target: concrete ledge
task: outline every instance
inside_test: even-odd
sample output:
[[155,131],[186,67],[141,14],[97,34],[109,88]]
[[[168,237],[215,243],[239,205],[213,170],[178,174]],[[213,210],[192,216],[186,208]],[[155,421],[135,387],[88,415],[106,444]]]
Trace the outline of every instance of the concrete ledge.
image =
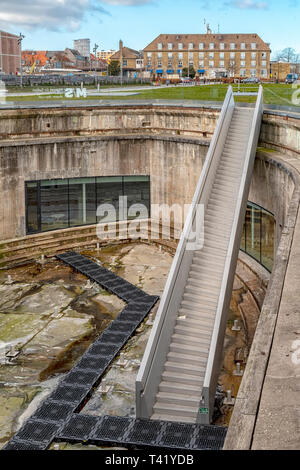
[[[298,306],[300,302],[300,291],[296,289],[292,279],[285,279],[290,262],[295,262],[294,254],[292,247],[298,215],[300,196],[300,162],[295,158],[272,154],[272,159],[293,176],[295,187],[289,207],[288,216],[282,234],[275,261],[275,265],[261,313],[250,353],[230,423],[224,447],[225,450],[245,450],[253,448],[270,448],[262,438],[266,436],[261,429],[261,423],[266,421],[265,412],[262,406],[266,403],[264,398],[266,377],[268,373],[268,365],[273,353],[273,342],[282,301],[288,280],[294,296],[299,296]],[[270,413],[268,427],[268,442],[271,442],[279,428],[282,436],[288,427],[284,421],[276,422],[276,416]],[[285,385],[283,386],[281,401],[276,400],[269,390],[268,397],[270,401],[275,400],[274,405],[277,409],[286,405],[284,394]],[[259,157],[270,159],[269,155],[261,152]],[[276,438],[276,444],[274,448],[281,448]],[[300,265],[300,253],[297,264]],[[284,377],[281,382],[285,383]],[[254,447],[251,446],[254,441]]]

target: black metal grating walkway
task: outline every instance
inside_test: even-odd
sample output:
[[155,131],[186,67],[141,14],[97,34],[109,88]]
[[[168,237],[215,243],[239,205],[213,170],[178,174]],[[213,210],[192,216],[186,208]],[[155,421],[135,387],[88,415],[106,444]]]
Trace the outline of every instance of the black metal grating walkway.
[[195,450],[217,450],[223,448],[227,428],[212,426],[206,426],[195,424],[188,424],[110,416],[96,417],[77,413],[91,394],[94,387],[98,385],[104,373],[117,355],[158,300],[158,296],[151,296],[113,273],[76,252],[67,252],[56,257],[128,303],[125,308],[88,349],[52,393],[41,405],[6,445],[3,450],[46,450],[53,440],[88,443],[99,445],[108,445],[121,444],[127,447],[143,448],[156,447]]

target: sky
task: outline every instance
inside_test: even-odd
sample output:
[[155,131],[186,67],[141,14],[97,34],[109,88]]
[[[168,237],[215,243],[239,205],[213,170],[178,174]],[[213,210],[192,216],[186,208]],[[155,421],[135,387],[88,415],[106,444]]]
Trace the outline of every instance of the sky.
[[22,46],[23,50],[29,49],[40,50],[62,50],[68,47],[72,48],[74,39],[91,38],[91,48],[98,44],[98,50],[117,49],[121,38],[125,46],[138,50],[142,49],[160,34],[206,33],[205,22],[209,24],[213,32],[228,33],[257,33],[266,42],[271,43],[272,53],[290,46],[300,53],[300,0],[131,0],[0,0],[0,29],[17,34],[21,32],[25,35]]

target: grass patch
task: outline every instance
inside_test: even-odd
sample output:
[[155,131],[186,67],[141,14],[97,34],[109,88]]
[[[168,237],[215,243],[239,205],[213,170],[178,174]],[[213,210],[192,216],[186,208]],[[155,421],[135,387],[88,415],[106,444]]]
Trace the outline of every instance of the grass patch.
[[[107,100],[111,101],[116,100],[177,100],[181,101],[185,100],[210,101],[223,102],[228,88],[227,84],[216,85],[194,86],[184,86],[180,85],[173,87],[160,88],[148,90],[146,89],[133,95],[122,96],[96,95],[85,98],[72,98],[68,99],[61,95],[57,95],[53,94],[36,96],[9,96],[6,101],[35,101],[52,100],[57,101],[61,100],[68,101],[101,100],[99,101]],[[264,84],[264,104],[287,105],[293,105],[292,100],[292,96],[295,90],[292,85],[280,84]],[[245,96],[235,96],[236,102],[243,102],[252,103],[256,101],[256,95]],[[240,92],[257,92],[259,86],[255,85],[244,85],[240,84]],[[233,84],[233,90],[237,92],[238,86]]]

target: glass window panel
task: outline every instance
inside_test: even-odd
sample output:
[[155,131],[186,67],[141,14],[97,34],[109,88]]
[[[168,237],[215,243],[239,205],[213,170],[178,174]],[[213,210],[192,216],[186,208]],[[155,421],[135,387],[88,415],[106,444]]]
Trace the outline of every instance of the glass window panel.
[[262,238],[261,242],[262,246],[262,264],[270,271],[272,271],[274,259],[274,243],[275,225],[275,221],[273,215],[263,210],[262,211],[262,229],[261,234]]
[[245,242],[246,244],[245,229],[245,224],[244,224],[242,233],[241,242],[240,249],[243,251],[247,250],[246,249]]
[[115,209],[115,215],[110,213],[110,217],[108,220],[108,214],[101,216],[97,216],[97,222],[101,221],[105,217],[106,221],[110,221],[123,220],[123,215],[119,213],[119,199],[123,192],[122,177],[97,177],[96,180],[97,207],[104,204],[111,204]]
[[31,183],[26,183],[27,201],[27,233],[31,233],[39,231],[38,210],[38,185],[36,181]]
[[[147,211],[149,218],[150,216],[150,180],[149,176],[128,176],[124,178],[124,195],[127,196],[127,205],[128,209],[134,204],[143,204]],[[127,217],[131,219],[134,218],[140,218],[139,213],[136,217],[132,216],[129,217],[127,212]]]
[[260,262],[261,260],[260,256],[261,250],[260,241],[261,219],[261,212],[260,208],[254,205],[252,205],[247,207],[246,216],[246,223],[245,221],[246,229],[246,252]]
[[40,195],[41,201],[41,229],[42,231],[55,229],[68,228],[68,180],[47,180],[45,181],[41,181]]
[[88,224],[92,224],[96,223],[96,211],[95,178],[76,178],[69,180],[69,218],[70,226],[75,226]]

